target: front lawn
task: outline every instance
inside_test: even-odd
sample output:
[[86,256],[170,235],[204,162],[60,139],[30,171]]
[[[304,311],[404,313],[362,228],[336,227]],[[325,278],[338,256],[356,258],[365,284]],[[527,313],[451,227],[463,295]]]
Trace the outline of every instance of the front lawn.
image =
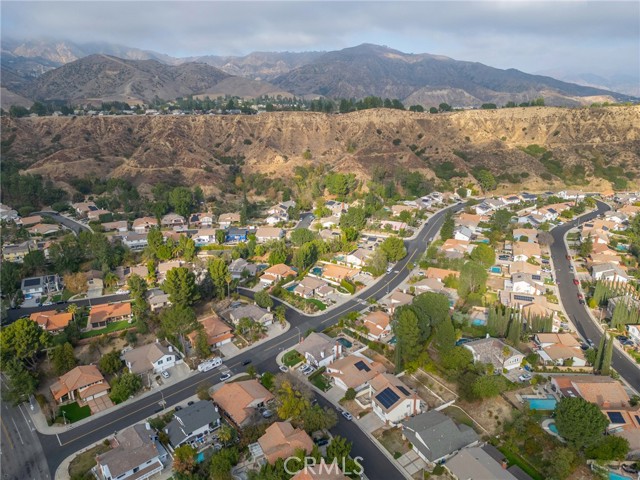
[[68,470],[69,476],[71,478],[87,478],[91,475],[90,471],[96,464],[96,456],[105,453],[110,450],[110,446],[100,444],[78,455],[70,462]]
[[332,386],[328,378],[323,375],[326,369],[325,367],[322,367],[310,375],[309,380],[312,384],[321,390],[327,392]]
[[111,323],[104,328],[96,330],[92,330],[85,332],[81,332],[80,338],[90,338],[113,332],[122,330],[132,327],[128,320],[122,320],[124,321],[115,322]]
[[323,311],[328,307],[325,304],[319,300],[315,299],[307,299],[307,302],[311,304],[316,306],[318,310]]
[[285,354],[282,359],[283,363],[288,367],[292,367],[303,361],[304,357],[300,353],[295,350],[291,350]]
[[80,407],[77,402],[76,402],[61,406],[59,410],[59,418],[64,421],[65,417],[67,422],[73,423],[88,417],[92,414],[89,406]]

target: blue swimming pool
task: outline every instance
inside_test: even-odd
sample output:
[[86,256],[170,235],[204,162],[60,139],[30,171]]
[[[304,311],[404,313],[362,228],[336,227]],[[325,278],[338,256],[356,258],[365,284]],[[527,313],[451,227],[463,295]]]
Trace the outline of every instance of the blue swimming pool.
[[626,476],[610,471],[609,474],[608,478],[611,480],[632,480],[631,477]]
[[557,434],[558,434],[558,430],[556,424],[554,423],[550,423],[548,426],[549,430],[554,433]]
[[200,452],[196,457],[196,463],[202,463],[205,459],[204,453],[202,452]]
[[345,347],[346,348],[350,348],[353,346],[352,342],[351,342],[344,338],[338,338],[337,341],[339,343]]
[[324,270],[320,267],[314,267],[311,271],[312,274],[317,276],[321,276],[323,271]]
[[294,291],[298,284],[296,283],[294,283],[284,288],[288,291],[291,292],[293,292]]
[[530,410],[540,410],[551,411],[556,409],[557,400],[553,396],[549,396],[545,399],[541,398],[524,398],[528,401]]

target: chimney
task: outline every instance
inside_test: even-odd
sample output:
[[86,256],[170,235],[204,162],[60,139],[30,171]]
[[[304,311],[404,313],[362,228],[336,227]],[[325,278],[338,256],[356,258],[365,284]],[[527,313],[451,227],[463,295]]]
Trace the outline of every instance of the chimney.
[[506,460],[503,460],[501,466],[502,464],[502,468],[505,470],[507,469],[508,465]]
[[170,344],[168,347],[169,352],[173,352],[173,348]]

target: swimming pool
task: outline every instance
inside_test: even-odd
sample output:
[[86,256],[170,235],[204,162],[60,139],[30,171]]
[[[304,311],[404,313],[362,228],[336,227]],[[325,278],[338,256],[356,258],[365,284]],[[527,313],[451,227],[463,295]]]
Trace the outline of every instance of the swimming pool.
[[314,267],[311,271],[312,274],[317,276],[321,276],[323,271],[322,267]]
[[609,471],[609,476],[607,477],[611,480],[632,480],[631,478],[611,471]]
[[490,270],[492,274],[493,273],[500,274],[502,270],[501,271],[501,267],[497,266],[492,266]]
[[337,341],[339,343],[345,347],[346,348],[350,348],[353,346],[352,342],[351,342],[344,338],[338,338]]
[[523,397],[529,404],[529,408],[532,410],[540,410],[551,411],[556,409],[557,400],[551,394],[546,398],[531,398]]
[[200,452],[196,457],[196,463],[202,463],[205,459],[204,452]]
[[288,291],[291,292],[293,292],[294,291],[298,284],[296,283],[294,283],[284,288]]
[[559,434],[557,427],[555,423],[550,423],[548,426],[549,430],[554,433],[557,434]]

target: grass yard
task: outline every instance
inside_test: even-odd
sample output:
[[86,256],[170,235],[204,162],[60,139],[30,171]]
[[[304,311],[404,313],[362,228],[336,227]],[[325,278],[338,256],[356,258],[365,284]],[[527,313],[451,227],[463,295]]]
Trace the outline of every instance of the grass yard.
[[304,360],[304,357],[300,353],[295,350],[292,350],[283,355],[282,360],[284,364],[289,367],[293,367]]
[[510,465],[517,465],[526,473],[535,480],[544,480],[544,477],[537,471],[533,465],[529,463],[526,459],[517,453],[509,449],[506,446],[498,447],[498,448],[505,456]]
[[[73,423],[88,417],[92,414],[89,406],[80,407],[77,402],[61,406],[59,410],[59,417],[63,419],[66,418],[66,421]],[[64,412],[64,418],[62,413]]]
[[70,478],[81,478],[90,472],[90,471],[96,464],[96,456],[105,453],[110,450],[110,447],[103,444],[100,444],[78,455],[70,462],[68,471]]
[[119,322],[114,322],[101,329],[84,332],[81,333],[80,338],[90,338],[113,332],[123,330],[131,327],[132,326],[127,319]]
[[332,386],[329,381],[324,375],[320,374],[319,374],[310,379],[310,382],[315,386],[325,392],[329,390]]
[[319,300],[315,299],[307,299],[307,302],[311,304],[316,306],[320,311],[324,311],[327,307],[324,303]]
[[470,417],[463,411],[459,408],[452,406],[450,406],[443,410],[445,414],[454,419],[457,423],[466,425],[470,427],[474,428],[474,430],[478,430],[478,428]]
[[484,295],[483,300],[483,304],[486,305],[492,305],[496,303],[497,303],[498,299],[497,293],[493,292],[488,292]]

